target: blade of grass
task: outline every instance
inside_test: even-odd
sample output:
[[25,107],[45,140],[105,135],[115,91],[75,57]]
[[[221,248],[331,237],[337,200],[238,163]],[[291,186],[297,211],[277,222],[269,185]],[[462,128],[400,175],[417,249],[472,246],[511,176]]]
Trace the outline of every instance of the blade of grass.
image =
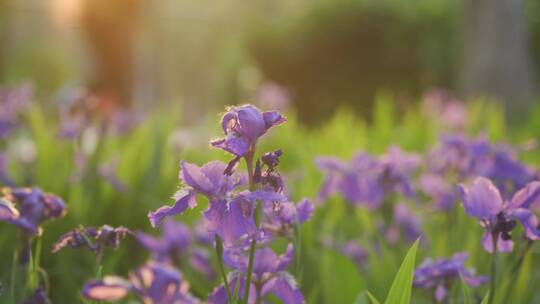
[[412,290],[412,286],[415,263],[417,248],[418,248],[419,240],[416,240],[415,242],[409,250],[399,269],[397,274],[395,277],[389,292],[386,299],[385,304],[403,304],[410,303],[410,301]]

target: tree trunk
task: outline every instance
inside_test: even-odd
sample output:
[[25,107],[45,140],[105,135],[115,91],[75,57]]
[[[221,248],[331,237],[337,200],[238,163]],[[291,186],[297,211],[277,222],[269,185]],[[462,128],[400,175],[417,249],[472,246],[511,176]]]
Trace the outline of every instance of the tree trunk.
[[498,99],[504,103],[509,121],[517,121],[528,110],[534,97],[535,89],[531,54],[530,56],[529,34],[525,14],[525,0],[464,0],[463,13],[464,23],[463,64],[460,77],[460,84],[462,92],[467,96],[480,95]]

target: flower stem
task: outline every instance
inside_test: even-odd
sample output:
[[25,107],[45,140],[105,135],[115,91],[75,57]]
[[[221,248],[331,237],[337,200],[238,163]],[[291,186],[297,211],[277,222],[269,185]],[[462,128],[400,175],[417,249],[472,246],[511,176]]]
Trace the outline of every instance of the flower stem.
[[244,304],[248,304],[249,291],[250,289],[252,278],[254,261],[256,242],[254,238],[251,242],[251,244],[249,254],[248,271],[246,277],[246,284],[244,292]]
[[227,278],[223,263],[223,246],[222,241],[219,235],[216,234],[215,237],[216,253],[218,257],[218,264],[219,268],[222,278],[227,294],[228,303],[233,303],[232,298],[233,300],[231,291]]
[[492,233],[491,238],[492,236],[493,252],[491,260],[490,282],[490,286],[488,304],[493,304],[494,302],[495,295],[496,279],[496,267],[497,253],[497,249],[498,233]]

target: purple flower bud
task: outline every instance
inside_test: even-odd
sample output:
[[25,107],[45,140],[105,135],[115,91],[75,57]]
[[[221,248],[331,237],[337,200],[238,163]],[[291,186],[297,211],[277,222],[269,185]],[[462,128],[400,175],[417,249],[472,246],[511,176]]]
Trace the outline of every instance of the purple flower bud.
[[106,246],[115,249],[119,247],[121,239],[123,239],[126,235],[133,234],[130,230],[122,226],[115,228],[105,225],[97,229],[93,227],[80,227],[68,232],[61,236],[53,246],[52,252],[55,253],[66,247],[79,248],[84,247],[95,253],[101,252]]
[[221,125],[225,134],[225,138],[213,140],[210,144],[215,147],[220,148],[239,157],[242,157],[253,151],[258,138],[265,134],[271,127],[278,125],[286,121],[282,115],[274,111],[262,112],[254,106],[250,105],[245,105],[230,108],[223,116]]

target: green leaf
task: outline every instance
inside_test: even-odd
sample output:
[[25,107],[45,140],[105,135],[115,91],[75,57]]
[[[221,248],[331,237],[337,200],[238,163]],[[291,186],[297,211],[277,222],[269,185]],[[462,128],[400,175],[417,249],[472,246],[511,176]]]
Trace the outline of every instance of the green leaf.
[[366,295],[369,300],[371,304],[380,304],[380,303],[370,292],[366,290]]
[[489,289],[486,294],[481,303],[482,304],[487,304],[489,300]]
[[411,294],[415,263],[416,254],[419,242],[417,239],[413,246],[409,250],[404,260],[403,261],[397,274],[395,277],[389,292],[386,299],[385,304],[401,304],[410,303]]

